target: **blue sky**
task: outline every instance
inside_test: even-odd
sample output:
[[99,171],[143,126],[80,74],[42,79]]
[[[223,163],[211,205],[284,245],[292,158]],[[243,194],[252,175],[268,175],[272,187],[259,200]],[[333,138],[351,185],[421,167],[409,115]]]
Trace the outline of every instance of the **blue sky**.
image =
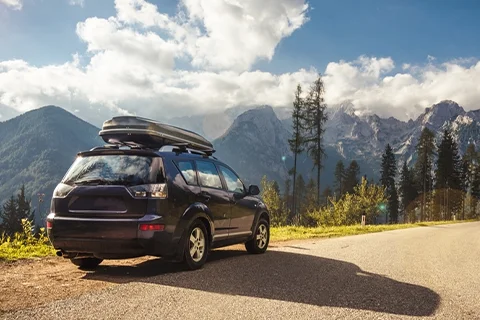
[[309,86],[321,72],[324,78],[327,105],[337,105],[350,100],[357,110],[376,113],[381,116],[393,116],[405,120],[418,116],[426,107],[445,99],[455,100],[468,110],[480,108],[480,44],[478,40],[480,28],[480,1],[474,0],[261,0],[6,0],[0,0],[0,119],[49,104],[59,105],[94,123],[100,123],[104,118],[113,114],[137,114],[141,105],[142,116],[156,116],[160,114],[170,117],[220,111],[233,106],[253,106],[267,104],[276,107],[291,106],[296,85]]
[[[298,69],[313,66],[323,70],[328,62],[342,60],[350,61],[361,55],[390,56],[399,64],[404,63],[421,63],[426,61],[428,55],[435,56],[440,62],[460,57],[478,57],[480,53],[480,44],[478,40],[480,28],[480,1],[472,0],[426,0],[422,1],[410,0],[329,0],[327,1],[312,1],[308,16],[310,20],[290,37],[283,39],[277,47],[274,59],[270,61],[258,61],[254,67],[275,73],[290,72]],[[5,20],[1,24],[0,37],[3,44],[0,53],[0,60],[22,59],[36,65],[54,64],[66,61],[76,52],[84,52],[86,45],[75,34],[76,23],[93,16],[106,18],[115,15],[114,2],[85,0],[83,7],[70,5],[67,0],[26,0],[23,5],[23,10],[6,12],[5,8],[0,9]],[[160,11],[172,15],[176,13],[178,1],[173,0],[150,1],[156,4]]]

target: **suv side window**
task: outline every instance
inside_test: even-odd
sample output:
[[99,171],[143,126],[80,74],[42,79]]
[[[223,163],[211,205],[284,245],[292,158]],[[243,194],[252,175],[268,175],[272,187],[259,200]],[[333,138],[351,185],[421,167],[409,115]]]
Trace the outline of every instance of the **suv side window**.
[[218,172],[214,163],[206,161],[196,161],[197,171],[198,171],[199,181],[201,186],[219,189],[222,189],[222,184]]
[[228,191],[232,192],[241,193],[243,194],[245,191],[244,185],[237,175],[231,170],[223,166],[219,165],[220,170],[225,180],[227,187]]
[[176,164],[187,184],[192,185],[197,185],[197,178],[193,163],[192,161],[177,161]]

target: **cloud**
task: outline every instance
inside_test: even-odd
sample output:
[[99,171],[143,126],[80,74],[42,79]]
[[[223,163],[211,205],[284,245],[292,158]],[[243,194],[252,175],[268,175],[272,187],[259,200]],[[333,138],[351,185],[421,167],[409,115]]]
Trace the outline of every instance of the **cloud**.
[[[251,68],[259,60],[272,58],[279,42],[307,22],[308,4],[300,0],[276,0],[254,1],[214,0],[181,0],[177,14],[171,16],[161,12],[161,8],[143,0],[116,0],[115,5],[116,15],[105,19],[92,17],[78,23],[76,30],[79,39],[86,44],[86,52],[72,54],[72,59],[61,64],[36,66],[22,60],[0,61],[0,113],[4,119],[6,107],[21,113],[50,103],[61,106],[99,126],[106,118],[120,114],[135,114],[162,120],[172,117],[222,110],[228,107],[267,104],[274,106],[291,106],[295,87],[298,82],[306,88],[313,82],[320,70],[312,68],[277,75]],[[401,119],[416,117],[425,107],[444,99],[455,100],[467,109],[480,108],[480,63],[475,58],[460,58],[441,64],[429,56],[424,64],[404,64],[398,67],[392,57],[361,56],[353,61],[330,62],[323,71],[326,90],[326,102],[331,105],[351,100],[359,112],[374,112],[384,116],[394,116]]]
[[69,0],[69,4],[74,6],[78,5],[76,6],[84,7],[84,2],[86,1],[82,0]]
[[10,8],[14,10],[21,10],[23,6],[22,1],[20,0],[0,0],[0,4],[3,4]]
[[[181,1],[177,15],[169,16],[160,12],[157,6],[142,0],[115,0],[116,15],[105,19],[93,17],[77,23],[76,34],[88,46],[85,53],[73,55],[72,60],[59,65],[34,66],[22,60],[0,61],[0,103],[22,112],[47,104],[56,104],[73,111],[78,110],[77,114],[98,124],[104,121],[100,117],[111,113],[138,114],[159,118],[218,110],[237,105],[270,104],[274,106],[289,105],[292,94],[290,88],[300,82],[306,85],[314,79],[317,73],[314,69],[278,75],[265,72],[248,70],[258,59],[271,58],[278,43],[297,29],[306,21],[305,12],[308,6],[301,0],[270,0],[261,5],[254,1],[244,1],[240,4],[231,0],[199,1]],[[225,16],[230,18],[217,21],[214,16],[226,9]],[[183,68],[175,66],[179,60]],[[225,46],[217,45],[220,40]]]
[[456,101],[468,110],[480,108],[480,62],[476,59],[456,59],[440,64],[435,64],[435,59],[429,56],[426,64],[422,65],[403,64],[402,72],[394,73],[394,61],[390,58],[369,58],[363,57],[351,62],[342,61],[329,63],[326,68],[325,73],[326,101],[330,104],[337,104],[350,99],[359,111],[372,112],[382,116],[393,116],[405,120],[416,117],[427,107],[442,100],[449,99]]

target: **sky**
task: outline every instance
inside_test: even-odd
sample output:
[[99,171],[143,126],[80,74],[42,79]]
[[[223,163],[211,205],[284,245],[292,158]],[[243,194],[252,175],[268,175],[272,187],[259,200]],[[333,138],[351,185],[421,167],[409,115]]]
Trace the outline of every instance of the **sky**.
[[0,122],[14,115],[46,105],[58,105],[97,125],[112,116],[122,114],[137,115],[159,119],[221,111],[233,106],[253,106],[267,104],[276,107],[291,106],[296,85],[301,83],[305,92],[319,74],[324,78],[326,102],[330,107],[350,100],[358,111],[378,113],[382,117],[394,116],[402,120],[417,117],[426,107],[445,99],[455,100],[467,110],[480,109],[480,18],[480,1],[472,0],[310,0],[114,0],[0,0]]

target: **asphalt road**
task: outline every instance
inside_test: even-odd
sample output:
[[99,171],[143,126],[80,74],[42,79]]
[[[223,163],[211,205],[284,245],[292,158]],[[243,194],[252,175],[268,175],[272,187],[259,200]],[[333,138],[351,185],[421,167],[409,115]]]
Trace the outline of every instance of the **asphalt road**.
[[120,284],[74,298],[54,302],[41,307],[2,315],[6,319],[221,319],[395,319],[418,318],[455,319],[480,319],[480,222],[418,228],[324,240],[310,240],[273,247],[263,255],[247,255],[244,250],[214,250],[204,269],[193,272],[180,270],[178,265],[152,259],[136,266],[114,266],[104,262],[98,271],[85,274],[85,279],[114,281]]

